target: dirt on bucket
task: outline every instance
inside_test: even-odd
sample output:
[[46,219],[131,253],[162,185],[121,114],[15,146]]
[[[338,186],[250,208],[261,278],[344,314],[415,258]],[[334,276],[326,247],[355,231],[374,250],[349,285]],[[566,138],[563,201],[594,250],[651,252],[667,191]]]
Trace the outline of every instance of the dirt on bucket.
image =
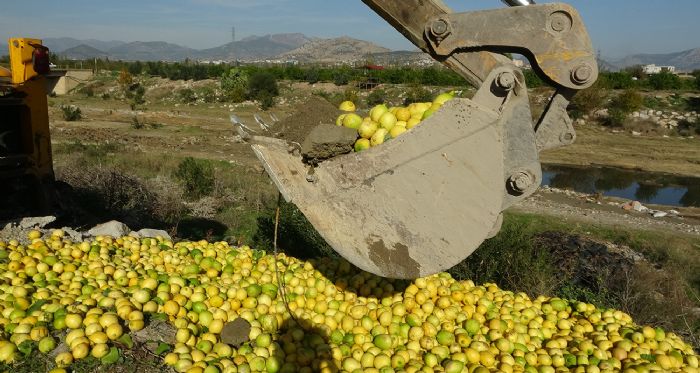
[[299,106],[297,111],[281,121],[279,125],[281,129],[279,138],[301,144],[309,134],[311,130],[320,124],[334,124],[336,119],[341,113],[336,107],[321,97],[316,96],[312,96]]

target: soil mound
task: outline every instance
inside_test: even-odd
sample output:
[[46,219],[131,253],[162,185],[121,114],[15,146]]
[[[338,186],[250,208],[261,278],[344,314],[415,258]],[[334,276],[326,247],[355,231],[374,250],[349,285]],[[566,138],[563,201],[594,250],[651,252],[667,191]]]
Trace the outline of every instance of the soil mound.
[[291,115],[280,122],[280,126],[281,130],[278,136],[283,139],[301,144],[312,130],[314,128],[320,124],[334,124],[336,118],[341,112],[333,105],[321,97],[316,96],[312,96],[299,106],[298,110]]

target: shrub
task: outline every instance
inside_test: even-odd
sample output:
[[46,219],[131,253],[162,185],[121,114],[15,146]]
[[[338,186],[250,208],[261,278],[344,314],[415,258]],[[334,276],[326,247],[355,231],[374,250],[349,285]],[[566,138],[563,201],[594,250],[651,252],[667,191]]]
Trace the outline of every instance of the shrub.
[[577,94],[573,99],[569,108],[569,110],[574,118],[579,118],[592,112],[602,107],[607,97],[607,93],[598,82],[592,86],[577,93]]
[[249,79],[247,74],[236,68],[229,70],[222,75],[220,84],[225,96],[233,102],[242,102],[246,100],[246,94],[248,89]]
[[95,92],[94,91],[93,87],[89,86],[85,86],[79,91],[87,97],[94,97]]
[[124,67],[119,74],[118,80],[118,84],[123,88],[121,89],[125,89],[131,85],[133,81],[133,78],[131,74]]
[[320,80],[320,73],[317,69],[313,68],[308,70],[307,69],[305,76],[305,81],[310,84],[315,84],[319,82]]
[[279,89],[276,78],[271,73],[267,72],[259,72],[254,74],[250,77],[249,86],[249,93],[251,97],[256,98],[261,92],[266,92],[274,96],[279,95]]
[[432,94],[429,90],[419,85],[414,85],[406,92],[406,96],[404,100],[404,105],[409,105],[413,103],[424,102],[429,102],[433,100]]
[[212,103],[216,101],[216,94],[215,90],[211,87],[210,86],[206,86],[201,88],[200,95],[205,103]]
[[184,88],[178,92],[180,99],[182,102],[187,104],[192,103],[196,101],[196,97],[194,92],[192,89],[188,88]]
[[647,80],[647,84],[653,89],[658,90],[668,90],[681,89],[683,84],[680,78],[676,75],[672,73],[668,72],[662,72],[660,73],[651,75]]
[[644,100],[643,96],[634,90],[626,90],[611,101],[609,107],[609,125],[614,126],[621,126],[631,112],[641,109],[643,106]]
[[333,83],[337,86],[343,86],[349,84],[350,79],[349,75],[342,71],[335,73],[333,77]]
[[275,102],[275,97],[272,95],[266,92],[261,92],[263,93],[260,93],[257,99],[261,107],[261,109],[265,111],[269,109],[274,106]]
[[80,108],[76,106],[72,105],[64,105],[60,107],[65,121],[78,121],[82,119],[82,113]]
[[249,82],[248,94],[249,98],[259,101],[263,105],[274,105],[274,97],[279,96],[279,90],[276,78],[270,72],[259,72],[251,75]]
[[141,122],[137,116],[133,116],[132,119],[131,127],[134,129],[142,129],[145,127],[145,123]]
[[382,89],[375,89],[369,94],[367,98],[367,102],[368,106],[374,106],[382,103],[386,101],[386,92]]
[[348,87],[343,93],[343,101],[350,101],[354,103],[359,101],[359,93],[356,88]]
[[191,199],[196,199],[211,194],[214,188],[215,180],[214,168],[211,161],[195,159],[191,157],[186,157],[179,165],[174,175],[181,183]]

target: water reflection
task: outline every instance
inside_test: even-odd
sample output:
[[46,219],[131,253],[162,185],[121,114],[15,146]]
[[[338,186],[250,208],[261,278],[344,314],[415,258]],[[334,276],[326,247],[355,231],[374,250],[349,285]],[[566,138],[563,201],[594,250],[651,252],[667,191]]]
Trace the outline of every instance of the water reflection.
[[591,194],[600,193],[604,195],[636,200],[646,203],[674,206],[689,206],[700,207],[700,178],[683,177],[605,167],[579,167],[544,165],[543,185],[564,189],[568,189]]

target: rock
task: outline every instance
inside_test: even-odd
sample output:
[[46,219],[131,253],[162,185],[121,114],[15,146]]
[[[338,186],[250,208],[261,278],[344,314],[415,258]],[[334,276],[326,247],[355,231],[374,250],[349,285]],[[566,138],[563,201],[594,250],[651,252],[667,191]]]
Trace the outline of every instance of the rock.
[[594,116],[598,118],[607,118],[609,115],[608,109],[601,109],[594,112]]
[[576,122],[577,125],[585,125],[586,123],[587,122],[583,119],[577,119]]
[[353,149],[354,144],[357,138],[357,130],[341,126],[322,124],[312,129],[302,144],[301,151],[304,158],[307,162],[316,163],[340,155],[350,153]]
[[632,117],[635,118],[639,118],[640,116],[640,112],[636,111],[632,113]]
[[640,136],[643,134],[641,133],[636,131],[632,131],[632,135],[635,136]]
[[669,210],[668,213],[672,215],[676,215],[676,216],[680,215],[680,212],[676,210]]
[[67,236],[71,238],[72,241],[77,242],[82,241],[83,239],[83,234],[71,228],[67,227],[62,227],[64,228],[61,228]]
[[646,207],[647,206],[642,205],[642,203],[638,201],[634,201],[633,203],[632,201],[632,210],[640,212],[646,212],[650,210]]
[[18,227],[22,229],[39,229],[43,228],[56,220],[56,216],[46,216],[42,217],[29,217],[21,219],[18,223]]
[[649,120],[650,118],[650,116],[646,114],[640,114],[639,119],[644,120]]
[[172,325],[166,322],[157,320],[150,323],[144,328],[138,331],[132,333],[134,341],[138,343],[155,342],[163,342],[169,344],[174,344],[175,342],[176,328]]
[[661,211],[657,211],[652,214],[652,216],[655,218],[662,218],[668,216],[668,213]]
[[223,328],[221,332],[221,342],[237,347],[246,342],[249,341],[249,336],[251,328],[250,324],[246,319],[238,318],[231,322],[226,323]]
[[88,230],[87,234],[90,236],[110,236],[115,238],[123,236],[128,234],[131,230],[124,224],[120,222],[114,220],[101,224],[97,225],[89,230]]
[[171,237],[167,232],[163,230],[151,229],[142,229],[135,233],[137,233],[140,239],[141,238],[155,238],[159,236],[170,241]]

